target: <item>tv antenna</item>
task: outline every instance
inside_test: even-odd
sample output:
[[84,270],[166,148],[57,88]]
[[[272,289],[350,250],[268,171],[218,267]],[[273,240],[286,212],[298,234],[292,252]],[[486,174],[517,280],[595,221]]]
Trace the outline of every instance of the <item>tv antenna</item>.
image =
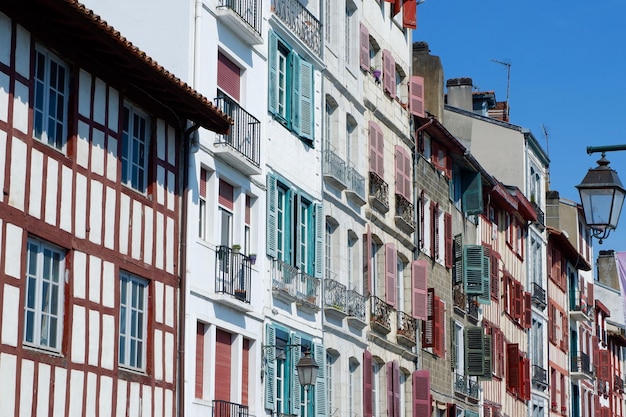
[[492,59],[491,61],[497,63],[506,67],[507,69],[507,80],[506,101],[506,121],[509,122],[510,120],[510,109],[509,105],[510,91],[510,81],[511,67],[511,63],[497,60],[496,59]]
[[[546,146],[546,153],[549,159],[549,135],[548,130],[544,124],[542,122],[541,127],[544,135]],[[550,169],[549,164],[546,169],[546,179],[547,189],[550,189]]]

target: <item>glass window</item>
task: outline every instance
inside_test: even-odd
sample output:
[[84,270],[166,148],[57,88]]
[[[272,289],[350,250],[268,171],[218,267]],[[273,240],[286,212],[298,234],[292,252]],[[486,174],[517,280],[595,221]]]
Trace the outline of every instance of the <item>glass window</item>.
[[147,183],[147,173],[148,141],[149,137],[148,130],[148,118],[132,106],[126,105],[124,108],[124,124],[122,142],[122,183],[142,193],[146,191]]
[[373,413],[372,415],[376,416],[380,415],[380,399],[377,397],[380,395],[379,392],[382,389],[381,384],[381,373],[380,371],[382,367],[380,363],[373,359],[372,364],[372,370],[373,374],[372,381],[372,409]]
[[40,347],[49,348],[57,350],[61,348],[63,304],[64,253],[61,249],[34,238],[29,238],[27,245],[26,286],[26,298],[24,304],[25,315],[24,324],[24,342]]
[[145,367],[145,363],[147,311],[147,290],[148,282],[145,280],[125,272],[120,273],[120,323],[119,346],[119,361],[120,365],[143,370]]

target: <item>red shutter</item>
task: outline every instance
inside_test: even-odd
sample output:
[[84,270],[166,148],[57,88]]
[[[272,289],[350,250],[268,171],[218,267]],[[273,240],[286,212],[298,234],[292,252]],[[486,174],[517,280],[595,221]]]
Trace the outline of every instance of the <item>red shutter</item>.
[[526,358],[522,358],[521,371],[522,378],[520,382],[521,394],[522,399],[529,401],[531,397],[530,382],[530,359]]
[[559,251],[555,251],[553,260],[554,262],[554,278],[557,285],[561,286],[562,279],[561,274],[561,255]]
[[594,290],[594,284],[593,282],[589,282],[588,284],[587,293],[587,299],[590,307],[595,305]]
[[548,333],[550,342],[554,343],[555,339],[554,317],[555,313],[555,307],[553,306],[551,301],[549,302],[548,313]]
[[370,68],[369,43],[369,33],[367,28],[362,22],[360,25],[360,66],[362,70],[369,72]]
[[234,207],[234,187],[226,182],[220,179],[219,184],[219,196],[218,200],[219,204],[232,211]]
[[599,345],[599,341],[597,336],[592,336],[592,340],[593,364],[596,370],[596,374],[599,374],[600,366]]
[[[386,302],[393,307],[396,307],[397,291],[396,274],[397,276],[397,258],[395,246],[393,243],[385,244],[385,292]],[[402,309],[402,306],[398,307]]]
[[218,53],[217,83],[219,88],[225,92],[237,101],[240,101],[240,87],[241,69],[234,63],[224,55],[222,53]]
[[402,7],[403,13],[403,28],[416,29],[417,27],[417,0],[404,0],[404,3]]
[[427,289],[428,291],[427,282],[427,267],[428,263],[425,261],[412,261],[412,312],[415,319],[427,320]]
[[372,243],[371,232],[368,224],[366,227],[366,232],[363,236],[363,270],[365,290],[365,295],[369,295],[373,293],[372,289],[372,285],[371,256]]
[[434,333],[435,345],[433,349],[434,353],[441,358],[445,358],[445,304],[439,297],[435,297],[433,304],[434,308]]
[[434,339],[434,326],[435,322],[434,317],[435,292],[434,288],[429,288],[427,291],[427,320],[423,322],[423,332],[422,339],[423,347],[434,347],[435,344]]
[[242,356],[242,376],[241,380],[242,386],[242,405],[248,405],[249,383],[249,369],[250,347],[250,339],[243,339]]
[[491,297],[494,301],[498,301],[499,291],[499,266],[498,253],[492,249],[490,258],[491,266],[490,264],[491,293]]
[[364,417],[373,417],[373,403],[372,399],[373,377],[372,355],[369,351],[365,350],[363,354],[363,409]]
[[445,266],[451,269],[453,266],[453,248],[452,225],[452,215],[446,212],[444,215],[444,228],[445,250]]
[[413,372],[412,376],[413,394],[413,417],[430,417],[431,415],[430,382],[430,370],[418,370]]
[[518,344],[507,344],[507,388],[513,392],[517,393],[519,392],[520,372],[519,367],[520,363],[519,350]]
[[424,78],[420,76],[411,76],[409,79],[409,109],[412,115],[421,117],[425,117],[424,106]]
[[529,292],[524,292],[524,321],[523,319],[524,328],[529,329],[532,327],[532,314],[531,293]]
[[395,86],[396,80],[395,61],[390,51],[385,49],[383,52],[383,86],[385,91],[391,98],[395,98],[396,96]]
[[523,320],[523,293],[521,284],[519,281],[515,281],[515,318],[519,320],[519,321]]
[[[452,403],[447,403],[446,417],[457,417],[457,409],[456,404]],[[488,416],[486,411],[487,407],[486,405],[485,407],[485,417],[490,417],[492,416]]]
[[203,377],[204,361],[204,324],[197,321],[196,346],[196,350],[195,365],[196,369],[195,376],[195,398],[203,399],[203,383],[204,375]]
[[496,337],[497,343],[496,341],[497,350],[498,374],[499,377],[503,377],[505,369],[505,355],[504,350],[505,344],[504,339],[504,335],[501,329],[498,328],[496,331]]
[[208,174],[207,170],[201,168],[200,173],[200,177],[199,192],[201,197],[206,198],[207,196],[207,190]]
[[230,401],[231,371],[231,358],[232,354],[231,350],[232,344],[232,339],[231,334],[218,328],[216,334],[215,359],[215,381],[220,381],[220,383],[215,385],[215,400],[219,400]]
[[562,332],[561,347],[563,350],[568,351],[569,337],[569,328],[568,315],[569,314],[566,313],[562,314]]
[[547,254],[548,277],[549,278],[554,279],[554,267],[553,263],[552,248],[550,244],[550,247],[546,250]]
[[394,383],[393,362],[387,362],[385,366],[386,370],[386,388],[387,410],[387,417],[395,417],[394,408]]
[[601,417],[601,409],[600,396],[598,395],[594,395],[594,416],[597,417]]
[[600,369],[599,378],[604,381],[610,381],[610,351],[606,350],[599,350],[600,362]]

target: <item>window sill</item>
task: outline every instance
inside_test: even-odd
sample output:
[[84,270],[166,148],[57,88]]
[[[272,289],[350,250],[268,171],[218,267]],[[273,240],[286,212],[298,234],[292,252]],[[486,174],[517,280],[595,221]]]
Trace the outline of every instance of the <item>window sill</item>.
[[35,352],[39,354],[45,354],[49,356],[54,357],[63,358],[64,356],[61,350],[55,350],[37,345],[26,342],[23,342],[23,347],[28,350],[31,351]]
[[136,368],[132,368],[122,364],[118,364],[118,370],[121,372],[130,374],[142,377],[148,377],[148,373],[144,370],[143,370]]

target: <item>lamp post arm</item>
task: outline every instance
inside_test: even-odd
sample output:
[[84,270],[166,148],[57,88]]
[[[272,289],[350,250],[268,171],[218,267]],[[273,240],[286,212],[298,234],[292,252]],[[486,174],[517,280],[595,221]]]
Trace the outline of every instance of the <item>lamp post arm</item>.
[[602,153],[616,151],[626,151],[626,144],[617,144],[617,145],[595,146],[589,146],[586,148],[588,156],[589,155],[593,153],[601,152]]

